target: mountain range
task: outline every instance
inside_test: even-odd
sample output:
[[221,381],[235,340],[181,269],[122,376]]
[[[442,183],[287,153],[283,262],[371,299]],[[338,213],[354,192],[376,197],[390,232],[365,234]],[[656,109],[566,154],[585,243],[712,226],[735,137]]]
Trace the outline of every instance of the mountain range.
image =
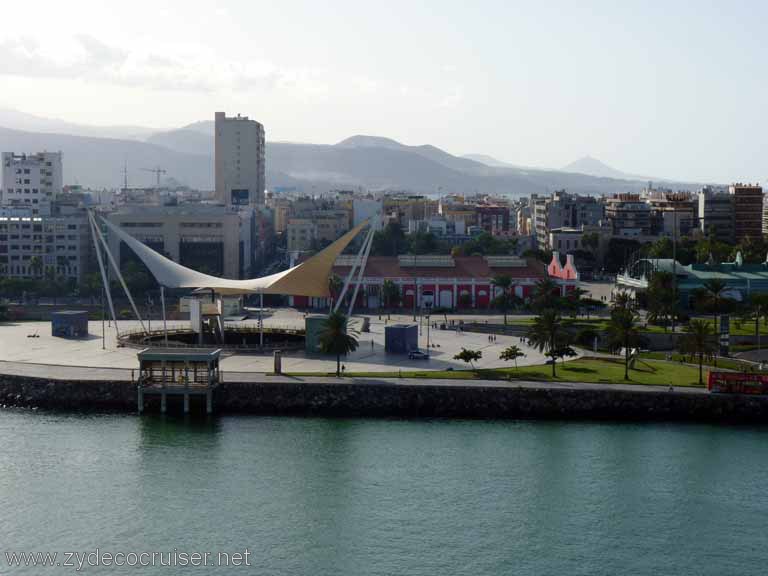
[[[482,193],[520,195],[549,192],[564,188],[572,192],[591,194],[639,191],[648,180],[625,174],[589,157],[582,158],[560,170],[523,167],[499,161],[487,155],[456,156],[431,145],[409,146],[388,138],[357,134],[333,145],[269,141],[266,146],[267,184],[269,188],[293,188],[319,193],[335,188],[390,189],[432,194],[445,193]],[[127,163],[129,186],[151,186],[155,177],[147,170],[158,165],[166,169],[168,177],[198,189],[213,189],[213,121],[200,121],[173,130],[159,131],[139,126],[95,127],[40,117],[0,108],[0,151],[31,152],[46,150],[62,150],[66,183],[75,183],[94,188],[113,188],[122,185],[123,168]],[[675,188],[693,188],[696,184],[671,182]]]

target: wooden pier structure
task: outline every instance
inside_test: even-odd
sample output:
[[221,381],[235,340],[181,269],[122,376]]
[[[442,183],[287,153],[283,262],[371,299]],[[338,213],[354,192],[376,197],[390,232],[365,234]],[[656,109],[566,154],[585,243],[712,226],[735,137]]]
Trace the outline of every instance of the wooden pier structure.
[[183,396],[183,410],[186,415],[190,410],[190,397],[195,396],[205,397],[206,413],[210,415],[213,411],[213,395],[220,382],[220,373],[219,364],[221,349],[152,349],[148,348],[137,353],[140,365],[137,387],[137,404],[139,413],[144,412],[144,400],[146,395],[160,395],[160,413],[167,412],[167,396]]

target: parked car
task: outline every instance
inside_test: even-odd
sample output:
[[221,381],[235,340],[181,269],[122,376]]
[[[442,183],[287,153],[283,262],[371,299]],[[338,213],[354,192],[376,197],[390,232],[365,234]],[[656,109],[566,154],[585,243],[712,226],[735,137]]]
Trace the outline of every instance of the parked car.
[[417,349],[409,352],[408,357],[410,359],[428,360],[429,358],[429,354],[423,351]]

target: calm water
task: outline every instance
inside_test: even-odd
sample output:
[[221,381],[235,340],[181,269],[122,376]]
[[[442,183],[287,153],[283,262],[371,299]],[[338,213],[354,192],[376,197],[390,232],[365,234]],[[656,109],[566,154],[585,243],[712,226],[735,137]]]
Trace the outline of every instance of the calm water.
[[[83,568],[89,574],[150,574],[389,575],[488,574],[577,575],[666,574],[725,575],[764,573],[768,562],[768,430],[682,425],[633,425],[520,422],[419,422],[238,417],[223,417],[206,424],[156,417],[58,415],[12,411],[0,413],[0,546],[6,551],[150,552],[154,551],[249,552],[251,567]],[[75,574],[73,567],[12,569],[2,564],[0,574]]]

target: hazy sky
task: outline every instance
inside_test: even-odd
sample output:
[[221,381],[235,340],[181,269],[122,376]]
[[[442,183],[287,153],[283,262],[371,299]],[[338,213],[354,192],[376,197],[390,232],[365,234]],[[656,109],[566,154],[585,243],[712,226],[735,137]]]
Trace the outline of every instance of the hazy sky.
[[768,1],[725,1],[487,1],[251,0],[115,1],[39,1],[3,3],[0,36],[0,106],[81,123],[173,127],[212,117],[215,110],[246,114],[265,123],[268,139],[331,143],[357,133],[388,136],[409,144],[432,143],[454,153],[486,153],[515,164],[558,167],[588,153],[626,172],[700,181],[765,181],[768,90]]

